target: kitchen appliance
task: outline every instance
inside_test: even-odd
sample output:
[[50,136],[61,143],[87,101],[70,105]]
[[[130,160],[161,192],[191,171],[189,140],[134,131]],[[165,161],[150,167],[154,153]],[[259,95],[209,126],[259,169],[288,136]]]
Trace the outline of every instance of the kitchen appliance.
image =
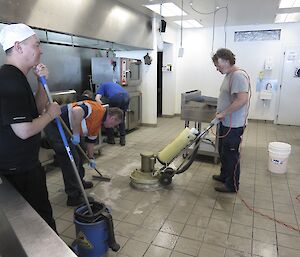
[[140,86],[142,78],[141,75],[141,60],[136,59],[124,58],[120,58],[112,57],[114,58],[102,57],[93,57],[91,60],[92,80],[92,84],[97,85],[105,82],[109,82],[113,81],[123,86],[129,87],[134,86]]
[[130,101],[128,109],[125,115],[125,127],[127,131],[131,130],[137,127],[141,122],[141,117],[142,95],[138,88],[141,83],[142,79],[141,72],[141,61],[137,59],[122,58],[94,57],[91,61],[91,66],[92,70],[91,81],[92,82],[91,89],[97,90],[101,83],[114,81],[124,87],[127,92],[129,93]]
[[128,109],[125,115],[125,127],[127,131],[137,128],[138,125],[141,124],[142,110],[142,96],[141,92],[137,91],[135,92],[129,92],[130,101]]

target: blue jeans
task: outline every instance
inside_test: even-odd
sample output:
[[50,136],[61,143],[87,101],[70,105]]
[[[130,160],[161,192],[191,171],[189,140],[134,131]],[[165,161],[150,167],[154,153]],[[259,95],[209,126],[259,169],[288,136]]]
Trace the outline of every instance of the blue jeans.
[[[240,155],[239,148],[241,141],[241,137],[244,131],[244,127],[232,128],[226,127],[220,124],[219,131],[219,135],[221,138],[219,138],[219,146],[218,148],[220,157],[221,165],[220,178],[225,181],[225,186],[230,190],[234,191],[239,189],[240,167]],[[227,136],[222,139],[222,136],[226,135],[229,129],[230,130]]]
[[[109,107],[117,107],[123,110],[123,119],[121,123],[119,125],[119,132],[120,136],[124,136],[126,135],[125,128],[125,112],[127,111],[129,104],[130,99],[129,98],[128,94],[123,93],[120,93],[116,94],[112,97],[109,100]],[[107,128],[106,131],[108,138],[113,138],[113,128]]]

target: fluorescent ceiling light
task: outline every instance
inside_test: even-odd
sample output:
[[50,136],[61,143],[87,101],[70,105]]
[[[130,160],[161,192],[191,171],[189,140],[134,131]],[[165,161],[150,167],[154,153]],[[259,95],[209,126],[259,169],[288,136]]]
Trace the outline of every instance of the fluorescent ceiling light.
[[277,14],[275,19],[275,23],[279,23],[292,22],[299,22],[300,20],[300,14],[299,12],[297,13],[291,13]]
[[[204,26],[197,21],[195,20],[183,20],[182,23],[182,27],[185,28],[199,28]],[[178,21],[173,21],[180,26],[181,26],[181,22],[180,20]]]
[[161,4],[145,5],[144,6],[148,8],[154,12],[160,14],[162,15],[160,16],[169,17],[175,16],[188,15],[184,12],[184,10],[182,14],[182,12],[181,8],[180,8],[176,5],[173,3],[163,3],[161,8]]
[[281,0],[279,7],[280,8],[293,8],[300,7],[300,0]]
[[287,15],[287,13],[283,14],[276,14],[275,21],[275,23],[284,23],[286,19]]

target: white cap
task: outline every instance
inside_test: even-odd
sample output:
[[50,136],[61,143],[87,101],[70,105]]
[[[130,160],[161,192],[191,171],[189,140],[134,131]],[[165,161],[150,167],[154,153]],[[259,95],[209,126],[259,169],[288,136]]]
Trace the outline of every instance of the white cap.
[[7,25],[1,30],[0,35],[0,43],[2,46],[4,51],[14,46],[15,42],[21,42],[26,39],[35,34],[35,33],[29,26],[19,23],[21,24],[17,24]]

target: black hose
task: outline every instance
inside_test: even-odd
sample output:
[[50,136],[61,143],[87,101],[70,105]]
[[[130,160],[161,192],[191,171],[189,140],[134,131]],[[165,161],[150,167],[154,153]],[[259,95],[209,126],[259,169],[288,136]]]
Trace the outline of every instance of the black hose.
[[191,165],[194,161],[196,157],[200,144],[201,137],[198,137],[200,138],[195,141],[195,146],[193,150],[193,152],[190,156],[188,162],[181,168],[177,170],[175,174],[179,174],[185,172]]
[[205,130],[199,134],[195,140],[195,146],[191,155],[190,156],[188,161],[183,167],[178,169],[175,174],[179,174],[185,172],[191,165],[194,161],[196,157],[200,144],[200,142],[202,138],[209,130],[211,128],[218,123],[213,122],[215,121],[213,120]]

